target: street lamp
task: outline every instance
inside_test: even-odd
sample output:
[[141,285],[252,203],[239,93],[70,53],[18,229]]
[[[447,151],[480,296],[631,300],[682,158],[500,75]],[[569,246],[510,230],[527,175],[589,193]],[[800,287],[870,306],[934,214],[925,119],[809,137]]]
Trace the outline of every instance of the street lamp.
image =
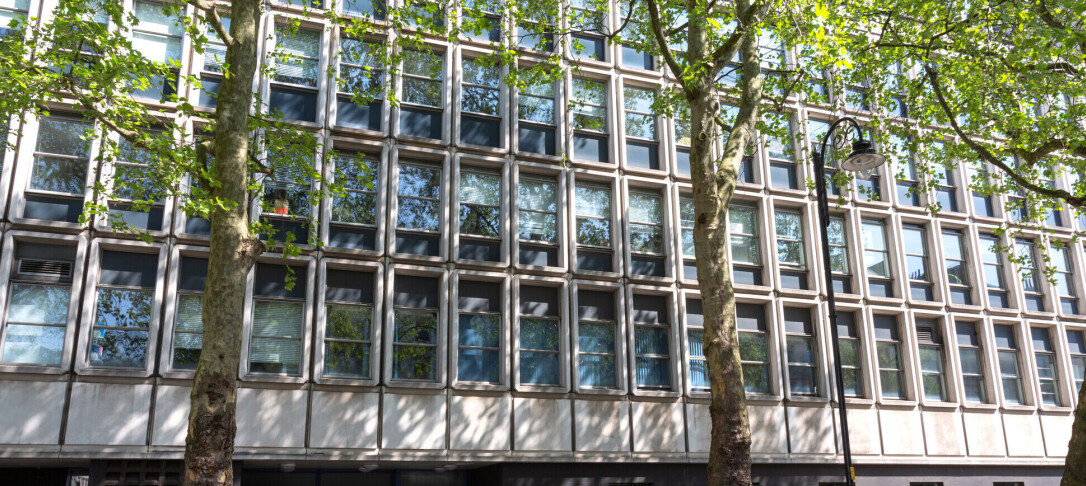
[[825,172],[825,151],[835,129],[843,123],[847,122],[857,131],[858,137],[852,144],[852,153],[839,165],[842,170],[864,174],[868,173],[884,163],[886,158],[875,151],[871,142],[863,139],[863,131],[855,119],[848,117],[843,117],[834,122],[829,128],[822,141],[818,151],[814,153],[815,173],[819,212],[822,253],[825,272],[824,278],[827,294],[834,363],[834,372],[842,435],[842,446],[846,471],[846,485],[855,486],[855,475],[852,462],[847,420],[846,398],[843,383],[835,301],[832,279],[828,234],[829,214]]

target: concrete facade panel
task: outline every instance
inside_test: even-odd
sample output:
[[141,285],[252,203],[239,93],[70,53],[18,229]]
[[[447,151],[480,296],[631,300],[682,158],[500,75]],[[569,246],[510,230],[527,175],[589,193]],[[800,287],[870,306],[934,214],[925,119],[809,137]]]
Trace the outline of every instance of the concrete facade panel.
[[145,445],[151,402],[152,385],[143,384],[139,385],[95,383],[76,383],[72,384],[71,399],[66,437],[66,444],[124,445],[139,446]]
[[921,432],[923,428],[919,411],[913,410],[894,410],[884,409],[880,412],[880,429],[882,434],[883,450],[885,454],[902,455],[924,455],[924,438]]
[[632,402],[633,442],[635,452],[685,452],[685,436],[683,428],[683,412],[682,403]]
[[1038,416],[1033,414],[1020,414],[1005,412],[1002,417],[1007,440],[1008,455],[1020,457],[1039,457],[1045,455],[1045,446],[1041,430],[1041,426]]
[[832,454],[835,450],[835,439],[833,410],[827,407],[821,406],[817,407],[787,407],[788,421],[788,434],[790,441],[790,450],[794,453]]
[[152,434],[152,445],[179,446],[184,446],[187,433],[190,404],[191,387],[162,385],[156,389],[154,423]]
[[450,448],[461,450],[508,450],[510,446],[510,429],[511,401],[509,397],[454,396],[450,397]]
[[[781,407],[757,406],[748,406],[748,414],[750,425],[752,445],[751,450],[755,453],[786,453],[788,445],[787,431],[785,425],[785,410]],[[705,407],[705,434],[709,435],[710,423],[708,413],[708,407]],[[705,444],[705,451],[708,451],[708,440]]]
[[[694,403],[686,403],[686,420],[689,448],[689,452],[696,453],[703,453],[709,451],[711,438],[711,421],[708,404]],[[754,440],[755,432],[753,421],[751,417],[751,425],[752,441]],[[752,453],[754,450],[754,446],[752,442]]]
[[961,416],[958,411],[923,411],[922,415],[924,436],[928,455],[939,456],[960,456],[965,454]]
[[422,395],[386,393],[384,399],[382,422],[382,447],[389,449],[407,449],[426,450],[443,449],[445,445],[447,408],[446,396],[442,394],[428,394]]
[[235,443],[240,447],[260,447],[299,448],[304,447],[307,401],[307,394],[305,390],[286,390],[239,388],[237,399],[237,422],[238,430]]
[[580,451],[601,452],[626,452],[630,450],[629,418],[629,402],[623,401],[601,400],[577,400],[574,405],[574,415],[576,439],[576,450]]
[[[570,401],[565,399],[546,399],[524,398],[513,398],[515,427],[514,432],[514,441],[516,450],[535,451],[572,451],[572,442]],[[545,424],[547,433],[539,433],[540,424]]]
[[310,435],[310,447],[322,448],[375,449],[377,446],[379,395],[375,393],[350,393],[314,391],[312,399],[312,411]]
[[59,439],[66,383],[59,382],[5,381],[0,383],[0,419],[0,444],[33,444],[38,445],[57,444]]
[[1044,437],[1046,454],[1051,457],[1066,457],[1074,418],[1075,417],[1063,415],[1040,415],[1040,422]]
[[[880,432],[878,411],[874,409],[862,409],[850,408],[847,410],[851,451],[854,454],[865,454],[876,455],[881,453],[881,432]],[[835,421],[839,421],[839,417],[835,416]],[[840,435],[840,427],[838,426],[838,435]]]
[[962,415],[968,454],[972,456],[1006,456],[1006,444],[1003,432],[1003,424],[997,412],[974,412],[964,411]]

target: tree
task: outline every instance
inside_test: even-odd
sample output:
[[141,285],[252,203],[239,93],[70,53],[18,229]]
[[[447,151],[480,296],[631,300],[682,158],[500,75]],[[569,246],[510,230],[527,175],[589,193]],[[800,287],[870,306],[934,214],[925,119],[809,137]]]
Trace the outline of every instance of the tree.
[[[1035,229],[1055,250],[1078,240],[1078,236],[1055,238],[1052,230],[1061,211],[1083,215],[1086,203],[1086,49],[1086,4],[1066,0],[929,2],[916,0],[896,0],[889,2],[852,2],[833,27],[870,34],[856,37],[835,36],[850,55],[849,83],[860,87],[866,82],[873,106],[887,121],[879,123],[883,141],[896,134],[900,153],[919,154],[926,163],[914,164],[919,174],[918,192],[935,191],[931,211],[954,210],[937,196],[959,165],[973,169],[967,184],[980,196],[1007,196],[1015,222],[1001,224],[999,231],[1014,239]],[[1086,485],[1086,395],[1080,390],[1063,480],[1064,485]],[[1029,275],[1033,257],[1003,246],[995,251],[1004,251]],[[1043,272],[1056,284],[1051,256],[1045,252]],[[905,178],[909,165],[898,160],[898,179]]]

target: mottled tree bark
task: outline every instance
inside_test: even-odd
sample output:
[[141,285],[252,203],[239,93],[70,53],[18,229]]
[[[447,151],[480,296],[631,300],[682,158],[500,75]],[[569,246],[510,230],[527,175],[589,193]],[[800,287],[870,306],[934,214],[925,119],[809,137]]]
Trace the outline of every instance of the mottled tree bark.
[[1086,388],[1085,386],[1079,393],[1079,398],[1072,427],[1072,432],[1068,447],[1068,451],[1065,461],[1065,469],[1060,486],[1086,486],[1086,396],[1083,392]]
[[[739,112],[719,161],[714,160],[712,150],[720,108],[713,85],[715,75],[707,74],[692,82],[687,89],[692,125],[691,166],[695,211],[694,237],[697,272],[704,313],[704,347],[710,379],[711,400],[710,404],[711,430],[710,454],[707,469],[708,485],[749,486],[751,481],[750,431],[736,326],[735,299],[730,266],[727,211],[737,183],[739,168],[754,127],[762,94],[757,41],[757,37],[748,33],[740,44],[743,86]],[[692,22],[689,33],[691,64],[708,55],[707,34],[701,23]]]
[[230,69],[219,90],[213,146],[215,160],[210,170],[217,186],[208,189],[228,207],[210,212],[211,236],[208,271],[203,302],[203,347],[195,373],[191,395],[188,434],[186,442],[184,484],[188,486],[232,485],[232,458],[236,428],[236,385],[242,338],[246,278],[256,258],[263,250],[263,245],[249,228],[247,188],[250,138],[249,119],[256,68],[260,4],[259,0],[234,0],[231,5],[230,42],[227,46],[226,60]]

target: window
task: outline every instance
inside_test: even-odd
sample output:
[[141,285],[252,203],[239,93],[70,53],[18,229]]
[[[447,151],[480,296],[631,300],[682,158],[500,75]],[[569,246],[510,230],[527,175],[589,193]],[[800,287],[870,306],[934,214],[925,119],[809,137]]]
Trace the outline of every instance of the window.
[[671,367],[670,344],[671,334],[669,304],[669,299],[662,295],[633,294],[631,323],[633,323],[636,385],[639,390],[668,390],[672,389],[671,378]]
[[867,269],[868,285],[871,296],[876,297],[893,297],[894,295],[891,265],[885,230],[885,222],[873,220],[863,220],[862,226],[864,253],[864,263]]
[[602,36],[605,30],[605,12],[595,11],[596,3],[592,0],[571,0],[568,14],[571,31],[575,33],[571,34],[571,51],[575,58],[601,61],[605,61],[606,42]]
[[662,198],[659,193],[635,191],[631,189],[629,205],[629,221],[631,264],[631,273],[637,275],[644,275],[662,277],[666,274],[666,263],[664,247],[662,209]]
[[1070,330],[1069,328],[1066,332],[1070,356],[1071,354],[1072,373],[1074,381],[1074,390],[1079,391],[1083,388],[1084,376],[1086,373],[1086,334],[1080,330]]
[[1060,299],[1061,310],[1067,314],[1079,314],[1076,287],[1074,281],[1073,266],[1070,253],[1071,247],[1062,242],[1058,242],[1051,249],[1051,264],[1055,270],[1055,274],[1056,286]]
[[560,288],[523,285],[519,288],[520,312],[519,333],[520,339],[519,362],[519,375],[521,384],[557,386],[561,385],[560,372],[561,333]]
[[[384,46],[377,43],[352,38],[340,37],[339,64],[336,103],[336,124],[344,127],[374,130],[381,130],[382,112],[385,87],[384,72],[381,68]],[[353,5],[349,1],[343,5],[345,9]],[[355,95],[360,99],[354,100]]]
[[1019,360],[1017,342],[1013,325],[994,325],[994,332],[1001,380],[1003,389],[1004,399],[1008,404],[1025,404]]
[[969,276],[970,267],[967,261],[962,232],[954,229],[942,229],[943,249],[951,302],[955,304],[972,305],[971,280]]
[[744,384],[746,393],[771,394],[769,368],[768,336],[765,304],[736,303],[736,322],[741,361],[743,370]]
[[4,317],[4,326],[0,328],[3,346],[0,350],[0,363],[61,366],[64,354],[64,342],[68,323],[74,273],[73,269],[77,254],[75,247],[45,244],[40,242],[14,241],[15,246],[10,279],[7,284],[7,308]]
[[856,327],[856,312],[839,312],[836,317],[838,332],[838,339],[841,363],[842,381],[842,387],[847,397],[863,397],[863,373],[861,365],[862,360],[860,342]]
[[387,11],[387,4],[382,0],[345,0],[342,5],[343,13],[349,15],[369,17],[379,20],[385,20]]
[[457,361],[458,381],[496,384],[500,384],[502,364],[501,356],[502,326],[502,285],[496,282],[472,281],[460,279],[458,291],[458,324]]
[[301,163],[312,164],[309,160],[302,161],[296,160],[297,156],[269,153],[267,157],[269,164],[273,169],[273,176],[263,179],[263,194],[261,208],[262,212],[261,221],[272,224],[275,228],[274,238],[306,244],[309,239],[308,223],[307,218],[311,215],[312,204],[310,193],[312,181],[310,173],[311,168],[301,167]]
[[501,42],[502,26],[503,22],[501,14],[502,4],[494,0],[469,0],[464,3],[464,11],[462,17],[464,31],[471,38],[477,41],[495,43]]
[[632,168],[660,170],[657,124],[657,116],[652,112],[656,94],[654,90],[625,86],[623,91],[624,97],[624,115],[626,158],[626,164]]
[[916,207],[920,206],[920,194],[919,181],[916,166],[916,158],[912,149],[908,146],[913,140],[896,135],[890,135],[890,141],[893,161],[899,165],[899,171],[897,179],[897,194],[899,204]]
[[[673,124],[676,164],[676,174],[689,177],[691,173],[690,162],[690,147],[692,140],[692,131],[690,117],[688,108],[680,108],[679,115],[673,119]],[[747,174],[740,174],[738,178],[738,182],[751,182],[744,177],[750,175],[748,169]]]
[[556,142],[557,130],[555,102],[556,96],[554,82],[543,82],[536,84],[528,84],[518,93],[518,147],[519,151],[551,155],[556,155],[557,147]]
[[904,224],[902,234],[904,242],[907,273],[912,298],[917,300],[930,301],[934,300],[934,293],[929,268],[929,258],[927,240],[927,231],[922,225]]
[[[935,197],[940,209],[944,211],[961,212],[957,198],[957,189],[958,183],[955,168],[937,164],[934,168],[935,188]],[[956,166],[957,162],[951,159],[943,142],[936,142],[934,145],[935,152],[947,158],[949,164]]]
[[979,240],[979,245],[981,249],[985,280],[989,302],[992,307],[1006,308],[1010,306],[1004,271],[1002,252],[1003,248],[996,237],[991,235],[980,235]]
[[61,221],[76,223],[82,211],[89,159],[89,140],[93,137],[92,125],[73,118],[45,117],[39,120],[37,138],[30,178],[28,183],[24,213],[25,218]]
[[[620,44],[621,56],[620,62],[623,67],[636,69],[651,70],[655,70],[653,56],[647,52],[649,47],[628,41]],[[630,11],[631,5],[624,2],[619,2],[620,12],[619,25],[626,25],[626,31],[633,31],[640,26],[644,25],[641,21],[644,17],[645,13],[645,9],[639,9],[633,12]]]
[[1057,406],[1062,405],[1062,400],[1060,391],[1059,374],[1056,358],[1051,341],[1050,328],[1031,328],[1031,333],[1037,370],[1037,375],[1042,404]]
[[963,383],[964,400],[968,402],[989,403],[987,389],[987,382],[985,376],[985,362],[983,349],[974,323],[957,323],[956,328]]
[[[704,350],[704,314],[701,299],[687,298],[685,308],[686,316],[689,377],[690,391],[706,393],[710,391],[710,382],[707,362]],[[736,311],[738,316],[740,306],[746,304],[736,304]],[[749,382],[744,378],[744,385],[749,386]]]
[[421,381],[437,382],[440,305],[439,292],[440,282],[438,278],[407,275],[396,275],[394,279],[392,348],[392,378],[396,380]]
[[332,198],[331,218],[329,242],[331,246],[367,250],[375,250],[377,241],[379,160],[365,153],[346,151],[339,151],[334,159],[334,174],[335,180],[343,190],[342,194],[336,195]]
[[444,74],[443,53],[425,52],[405,49],[403,53],[402,88],[400,112],[400,133],[403,135],[435,139],[441,139],[444,132],[442,119],[444,103],[444,89],[443,84]]
[[816,345],[814,337],[811,309],[805,308],[791,308],[785,307],[784,312],[786,339],[786,351],[790,389],[792,395],[818,395],[820,392],[818,384],[819,374]]
[[1038,311],[1045,311],[1045,304],[1046,296],[1042,293],[1041,280],[1041,271],[1035,262],[1036,245],[1034,241],[1023,239],[1016,239],[1015,246],[1026,307],[1027,310]]
[[2,6],[0,6],[0,39],[12,35],[21,37],[21,33],[10,28],[9,25],[15,21],[25,22],[30,5],[30,0],[14,0],[16,1],[7,2]]
[[846,241],[846,224],[844,218],[839,216],[830,216],[828,230],[828,239],[833,290],[842,293],[853,293],[852,284],[852,274],[850,267],[848,249]]
[[891,107],[890,114],[903,118],[908,116],[909,112],[905,99],[905,95],[906,85],[908,81],[908,71],[905,67],[902,62],[898,61],[889,67],[888,71],[884,76],[884,89],[891,93],[893,101]]
[[[133,144],[122,137],[118,142],[117,159],[111,165],[112,174],[103,177],[105,183],[110,185],[112,199],[109,204],[110,210],[109,221],[105,224],[125,223],[134,229],[156,231],[161,230],[163,225],[165,192],[155,180],[155,174],[161,171],[161,163],[154,154]],[[157,138],[166,136],[159,130],[148,129],[144,131],[150,137]]]
[[557,200],[558,184],[554,178],[523,174],[519,179],[518,190],[518,237],[520,241],[518,260],[520,264],[550,266],[558,266],[558,215]]
[[[217,104],[218,93],[223,79],[224,66],[226,62],[226,46],[218,35],[217,31],[209,23],[206,24],[207,42],[204,46],[203,63],[199,76],[199,86],[200,90],[198,102],[199,106],[207,108],[215,108]],[[229,32],[231,20],[227,12],[220,11],[219,15],[224,28]]]
[[578,350],[578,382],[582,388],[618,388],[618,362],[616,358],[616,348],[617,336],[615,297],[615,292],[589,290],[579,290],[577,310],[578,328],[577,336]]
[[89,365],[97,367],[128,368],[145,369],[148,350],[150,328],[155,314],[155,292],[159,254],[129,253],[118,251],[105,250],[101,252],[100,269],[96,291],[96,306],[89,352]]
[[987,187],[989,185],[997,182],[990,173],[986,163],[978,162],[973,162],[965,165],[969,173],[969,179],[972,189],[972,193],[973,207],[976,215],[982,217],[995,217],[995,203],[991,194]]
[[287,24],[275,24],[276,52],[273,58],[274,73],[271,78],[270,96],[268,104],[271,109],[279,112],[285,118],[309,122],[317,122],[317,115],[320,74],[321,31],[296,28]]
[[917,318],[916,323],[916,329],[921,371],[921,381],[923,389],[924,398],[928,400],[947,401],[947,389],[945,375],[942,334],[937,319],[923,319]]
[[758,210],[754,206],[736,205],[729,207],[729,228],[733,278],[736,284],[762,285],[762,276],[759,235]]
[[[841,195],[841,187],[839,187],[835,177],[837,173],[835,152],[836,148],[835,140],[827,140],[824,156],[824,171],[826,179],[826,189],[828,194],[835,196]],[[807,125],[808,143],[812,160],[819,151],[823,150],[822,142],[830,127],[830,123],[821,120],[813,119],[807,119]]]
[[679,201],[680,237],[681,251],[683,259],[683,273],[682,278],[693,280],[697,279],[696,257],[694,243],[695,208],[693,199],[689,197],[680,197]]
[[175,319],[173,329],[172,370],[195,370],[202,350],[203,333],[202,308],[208,264],[208,259],[186,256],[181,256],[179,264],[179,277],[177,290]]
[[874,335],[876,342],[876,349],[882,398],[893,399],[907,399],[906,382],[902,357],[898,321],[894,316],[875,314],[874,319]]
[[575,159],[599,162],[606,162],[610,160],[608,151],[607,100],[607,86],[605,82],[579,78],[573,78],[572,121],[574,132],[573,145]]
[[610,186],[594,184],[581,184],[576,187],[576,242],[578,246],[577,261],[577,268],[584,270],[613,271],[613,267],[611,251],[612,245],[612,225],[611,192]]
[[302,335],[305,324],[305,301],[307,293],[307,280],[304,267],[293,268],[294,282],[293,288],[287,289],[287,281],[290,269],[283,265],[257,263],[255,270],[253,297],[251,338],[249,349],[249,372],[295,376],[301,376]]
[[183,29],[164,4],[136,0],[133,4],[134,14],[137,21],[132,28],[132,47],[143,55],[148,60],[167,67],[168,74],[161,76],[151,76],[147,86],[140,86],[141,83],[135,82],[137,96],[164,101],[176,95],[178,78],[181,71],[173,66],[180,63],[181,57]]
[[801,213],[794,211],[778,210],[775,215],[775,220],[778,262],[780,266],[781,287],[796,289],[808,289],[807,281],[802,217]]
[[[1046,209],[1044,224],[1051,227],[1064,227],[1064,221],[1063,214],[1059,201],[1053,202],[1045,202],[1043,208]],[[1055,181],[1046,179],[1041,181],[1040,180],[1041,185],[1051,189],[1057,189]]]
[[[755,184],[754,169],[754,150],[757,143],[756,137],[750,137],[739,166],[737,177],[737,183]],[[721,107],[721,114],[725,121],[733,124],[738,115],[739,107],[723,104]],[[680,167],[682,173],[689,174],[689,149],[685,149],[685,154],[681,154],[685,157],[685,167]],[[724,131],[723,136],[722,144],[726,147],[730,134]],[[687,122],[687,135],[689,138],[689,122]],[[685,142],[689,145],[689,139]]]
[[441,229],[442,195],[442,171],[440,167],[407,163],[402,163],[399,167],[396,251],[401,252],[434,256],[439,255],[439,237]]
[[552,25],[555,25],[555,19],[528,12],[524,12],[522,22],[517,26],[518,32],[517,34],[518,38],[517,47],[523,49],[548,52],[552,52],[554,48],[554,35]]
[[494,147],[503,147],[503,140],[501,126],[501,98],[500,93],[501,67],[483,59],[464,58],[462,66],[461,115],[460,140],[462,143]]
[[375,272],[328,268],[325,275],[324,328],[323,371],[321,376],[339,378],[370,379],[374,377],[372,366],[373,356],[373,324],[375,305],[374,293],[375,285]]
[[500,261],[502,236],[501,203],[502,182],[500,172],[464,167],[459,172],[460,183],[459,232],[460,236],[458,246],[459,258],[484,261]]
[[772,31],[763,31],[759,37],[758,41],[760,57],[760,64],[766,84],[767,90],[778,96],[782,95],[784,91],[785,78],[778,72],[787,69],[785,61],[785,45],[776,33]]
[[869,90],[867,79],[845,79],[846,85],[844,91],[844,100],[846,109],[854,111],[870,111]]
[[765,133],[766,152],[769,158],[770,168],[770,182],[772,187],[786,189],[800,189],[800,179],[797,173],[797,166],[794,159],[793,138],[793,133],[791,125],[791,116],[771,114],[767,116],[767,123],[779,130],[783,130],[783,134]]

